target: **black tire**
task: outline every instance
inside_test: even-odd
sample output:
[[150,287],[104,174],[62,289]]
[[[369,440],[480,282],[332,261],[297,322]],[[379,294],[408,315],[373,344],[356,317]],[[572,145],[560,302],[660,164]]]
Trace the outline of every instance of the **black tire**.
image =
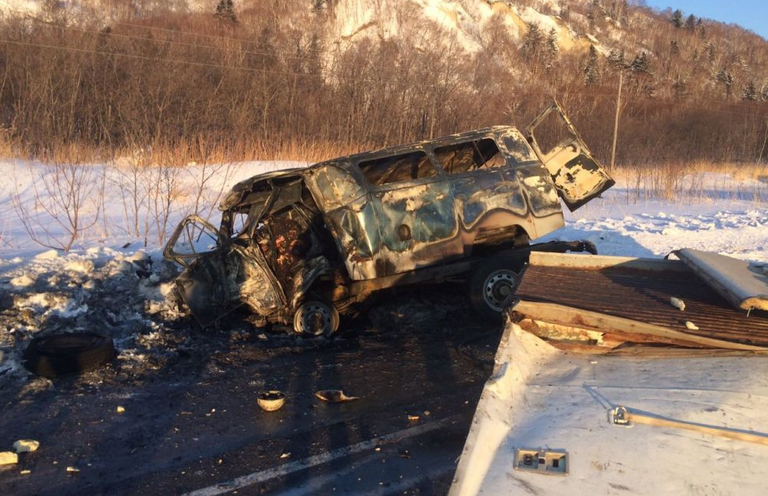
[[116,354],[113,341],[110,337],[92,333],[73,333],[71,334],[60,334],[34,338],[24,352],[25,368],[34,374],[49,378],[53,378],[80,373],[98,368],[112,360]]
[[472,307],[478,315],[489,323],[501,323],[504,305],[513,294],[519,283],[522,263],[519,259],[512,257],[492,257],[481,263],[471,272],[468,281],[468,296]]

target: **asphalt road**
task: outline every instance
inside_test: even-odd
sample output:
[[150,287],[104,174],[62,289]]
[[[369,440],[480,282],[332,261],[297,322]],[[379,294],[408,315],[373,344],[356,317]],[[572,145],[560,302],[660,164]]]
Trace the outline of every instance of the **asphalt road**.
[[[277,494],[291,495],[328,494],[446,494],[483,385],[491,371],[490,364],[501,330],[479,323],[457,291],[425,291],[388,297],[372,311],[371,318],[345,323],[339,336],[328,342],[279,337],[264,339],[244,328],[205,334],[178,325],[179,338],[168,343],[170,358],[151,370],[130,369],[119,364],[77,377],[46,381],[33,379],[0,384],[0,451],[21,437],[40,440],[39,451],[21,456],[20,464],[0,470],[0,494],[28,495]],[[258,392],[275,388],[286,393],[286,405],[278,412],[264,412],[255,403]],[[323,403],[313,395],[319,389],[341,389],[360,400],[342,404]],[[80,472],[66,472],[72,466]]]

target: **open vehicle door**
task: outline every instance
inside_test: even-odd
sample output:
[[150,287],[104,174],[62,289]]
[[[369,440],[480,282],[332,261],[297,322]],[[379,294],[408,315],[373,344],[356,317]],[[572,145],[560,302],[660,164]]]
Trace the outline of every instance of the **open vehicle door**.
[[197,215],[190,215],[179,224],[170,237],[164,249],[163,255],[167,259],[173,260],[183,266],[188,268],[192,261],[217,249],[219,240],[219,231],[211,224]]
[[558,193],[570,211],[574,211],[615,184],[613,180],[594,158],[589,150],[557,101],[554,101],[552,105],[542,112],[526,129],[526,137],[532,146],[536,154],[551,175]]

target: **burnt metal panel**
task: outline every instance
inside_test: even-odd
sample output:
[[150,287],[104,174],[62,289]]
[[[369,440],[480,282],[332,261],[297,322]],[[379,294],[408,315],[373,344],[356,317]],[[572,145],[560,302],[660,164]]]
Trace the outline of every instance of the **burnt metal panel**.
[[[753,311],[749,317],[742,311],[736,310],[714,290],[692,272],[670,271],[648,271],[616,267],[599,270],[586,270],[567,267],[561,268],[532,265],[527,268],[516,294],[521,300],[554,303],[640,321],[696,335],[768,347],[768,313]],[[669,305],[671,296],[681,299],[686,303],[685,312]],[[686,329],[685,321],[692,321],[700,330]]]

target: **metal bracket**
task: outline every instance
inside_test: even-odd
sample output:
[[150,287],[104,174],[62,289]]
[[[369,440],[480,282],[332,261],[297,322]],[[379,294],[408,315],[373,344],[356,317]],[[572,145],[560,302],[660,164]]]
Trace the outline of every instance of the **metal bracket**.
[[632,425],[629,414],[625,406],[618,405],[615,409],[611,410],[610,413],[611,422],[615,425],[626,427],[631,427]]
[[547,475],[557,475],[564,476],[569,475],[569,462],[568,453],[564,451],[520,448],[516,450],[514,467],[516,470],[532,472]]

